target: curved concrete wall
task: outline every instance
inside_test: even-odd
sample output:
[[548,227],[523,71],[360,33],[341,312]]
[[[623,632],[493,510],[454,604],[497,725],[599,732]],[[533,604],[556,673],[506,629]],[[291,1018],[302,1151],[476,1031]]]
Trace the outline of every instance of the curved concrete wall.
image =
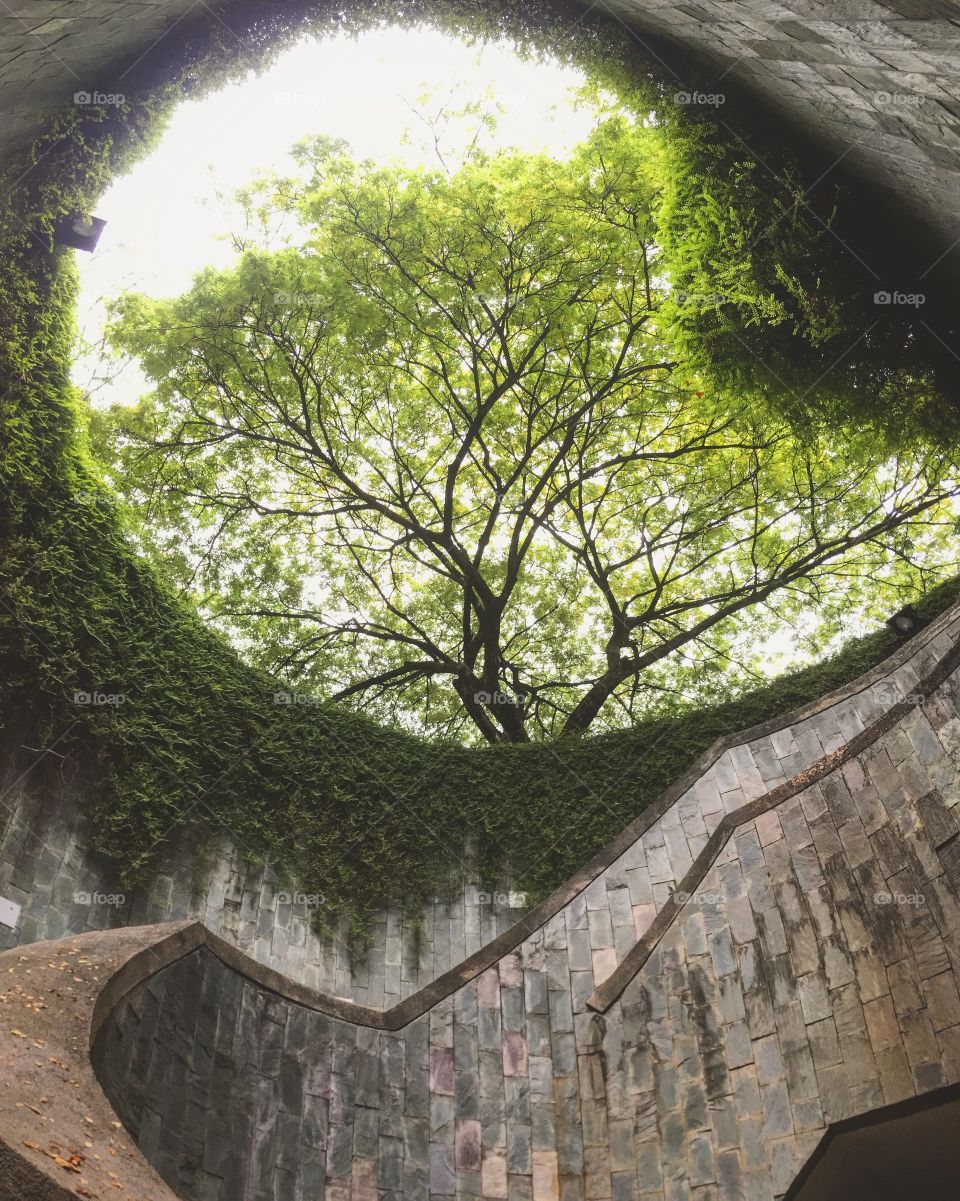
[[[143,1157],[188,1201],[446,1197],[764,1201],[783,1195],[829,1124],[960,1080],[960,837],[957,818],[958,698],[954,676],[905,709],[890,711],[891,697],[914,694],[958,638],[960,615],[950,615],[872,678],[797,715],[720,747],[522,925],[509,910],[482,911],[474,891],[429,913],[419,954],[401,914],[382,913],[367,963],[350,964],[343,945],[314,938],[305,908],[279,902],[277,884],[246,864],[228,838],[200,863],[185,844],[122,908],[76,898],[117,891],[84,840],[81,791],[41,796],[18,784],[4,799],[0,892],[25,906],[18,931],[0,931],[0,944],[24,948],[0,956],[0,1053],[8,1095],[0,1096],[0,1199],[127,1195],[141,1201],[171,1201],[174,1195]],[[715,64],[714,91],[736,81],[772,116],[814,134],[827,170],[854,168],[938,236],[949,266],[960,209],[960,12],[953,0],[699,1],[693,5],[614,0],[608,5],[642,41],[654,34]],[[0,17],[0,152],[25,143],[42,128],[44,105],[67,102],[77,89],[114,91],[160,62],[202,10],[184,0],[129,4],[98,0],[11,0]],[[153,953],[153,937],[125,926],[195,916],[227,940]],[[116,1130],[84,1057],[89,1015],[80,997],[98,1005],[96,1060],[103,1084],[141,1149]],[[117,947],[139,947],[145,957],[134,974],[110,976],[124,959]],[[350,998],[369,1009],[356,1012],[310,989]],[[241,1],[218,9],[227,29]]]
[[431,1000],[427,1010],[393,1031],[336,1016],[330,1001],[285,998],[201,947],[135,986],[101,1026],[94,1054],[100,1082],[140,1148],[178,1195],[191,1201],[239,1201],[414,1197],[703,1199],[768,1201],[783,1196],[832,1123],[960,1081],[960,789],[960,653],[955,648],[916,686],[922,694],[890,711],[808,773],[731,817],[712,865],[706,846],[693,865],[697,891],[680,902],[615,995],[597,999],[617,889],[587,890],[583,905],[568,905],[485,971]]
[[[266,966],[313,988],[383,1010],[414,994],[499,937],[515,946],[527,932],[517,912],[502,905],[480,905],[476,887],[470,887],[452,901],[437,901],[424,916],[419,943],[413,934],[413,915],[385,909],[374,927],[371,949],[363,961],[352,961],[343,938],[328,941],[312,932],[307,904],[284,900],[297,890],[280,886],[272,872],[250,865],[226,833],[204,859],[186,835],[146,885],[113,904],[110,899],[121,891],[106,866],[86,845],[81,794],[67,787],[58,794],[39,794],[23,784],[6,795],[0,835],[0,894],[24,906],[17,931],[0,926],[0,947],[115,926],[195,919]],[[546,904],[548,915],[568,913],[579,958],[601,981],[609,975],[664,905],[722,819],[808,767],[861,731],[898,697],[913,694],[918,681],[960,636],[959,606],[944,615],[868,676],[792,715],[720,742]]]
[[[682,55],[690,51],[715,66],[707,91],[731,90],[736,82],[776,122],[792,122],[818,139],[831,163],[851,168],[889,195],[940,238],[944,251],[954,243],[960,206],[954,178],[960,166],[960,14],[953,0],[786,0],[772,6],[764,0],[699,0],[695,3],[662,3],[656,0],[605,0],[599,8],[623,21],[626,37],[658,40],[653,53],[671,58],[680,90],[692,80]],[[0,13],[0,154],[38,135],[46,106],[69,101],[76,91],[130,92],[140,74],[166,61],[196,22],[215,22],[217,28],[242,41],[253,7],[292,14],[323,8],[303,0],[260,1],[234,0],[203,6],[184,0],[8,0]],[[589,3],[570,4],[570,26],[574,27]],[[870,264],[882,274],[884,263]]]
[[[246,956],[196,921],[89,933],[0,953],[0,1055],[7,1089],[0,1092],[0,1200],[63,1198],[61,1171],[78,1172],[83,1197],[97,1181],[143,1201],[343,1201],[376,1197],[591,1198],[773,1198],[782,1196],[831,1124],[960,1080],[960,998],[955,967],[960,948],[960,647],[955,640],[957,613],[949,613],[865,681],[807,711],[789,727],[798,748],[813,722],[835,746],[809,765],[781,728],[755,731],[720,748],[526,921],[387,1010],[326,996]],[[675,892],[634,926],[634,937],[613,936],[635,872],[644,872],[679,824],[692,860]],[[794,775],[750,799],[741,794],[748,770],[775,736]],[[737,766],[739,786],[720,787],[725,762]],[[712,832],[684,829],[698,814]]]
[[[842,4],[792,0],[774,7],[757,0],[703,0],[696,4],[655,4],[642,0],[611,0],[611,8],[640,39],[655,34],[716,64],[716,86],[737,79],[774,115],[801,123],[843,167],[855,165],[941,234],[945,253],[953,245],[960,206],[954,176],[960,161],[960,12],[952,0],[846,0]],[[0,947],[117,925],[195,917],[261,962],[313,987],[385,1009],[412,995],[508,930],[518,913],[505,907],[480,907],[475,890],[426,914],[419,943],[412,934],[421,916],[382,912],[367,963],[350,963],[343,940],[323,941],[312,934],[306,907],[284,904],[271,874],[249,866],[228,837],[202,858],[186,838],[150,881],[121,906],[77,901],[75,897],[116,895],[118,885],[85,844],[82,793],[66,785],[57,795],[38,794],[8,778],[3,781],[6,807],[0,813],[0,892],[24,908],[16,931],[0,927]],[[590,952],[599,979],[613,970],[680,880],[721,817],[812,762],[862,727],[882,703],[868,687],[732,746],[673,791],[662,813],[642,815],[582,897],[578,877],[562,900],[592,925]],[[252,9],[244,0],[221,4],[214,19],[208,7],[172,0],[133,4],[93,0],[11,0],[0,15],[0,154],[22,143],[41,129],[45,104],[68,101],[78,88],[117,91],[173,59],[195,20],[217,20],[221,29],[240,28]],[[900,674],[907,693],[916,669],[935,648],[920,646]],[[270,8],[294,15],[313,9],[303,0],[280,0]]]

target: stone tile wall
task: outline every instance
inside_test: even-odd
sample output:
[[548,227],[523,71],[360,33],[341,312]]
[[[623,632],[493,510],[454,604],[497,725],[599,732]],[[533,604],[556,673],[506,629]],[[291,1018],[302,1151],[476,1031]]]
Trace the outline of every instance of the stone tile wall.
[[331,1201],[471,1197],[525,1201],[769,1201],[782,1197],[830,1123],[960,1081],[960,715],[960,680],[955,672],[924,703],[823,779],[739,827],[635,976],[603,1014],[586,1003],[605,970],[630,882],[588,890],[491,967],[397,1032],[379,1031],[321,1015],[253,986],[203,949],[158,974],[129,995],[102,1030],[94,1059],[106,1092],[149,1160],[186,1201]]
[[[904,211],[936,232],[945,250],[954,243],[960,224],[960,205],[954,180],[960,164],[960,14],[953,0],[704,0],[661,4],[658,0],[601,0],[601,6],[624,22],[624,34],[645,43],[652,34],[664,38],[717,64],[711,91],[738,82],[775,121],[786,118],[804,128],[835,158],[899,201]],[[39,134],[46,106],[67,101],[79,90],[122,91],[129,65],[139,59],[142,64],[167,52],[193,20],[207,19],[210,7],[185,0],[7,0],[0,12],[0,156]],[[215,6],[221,28],[243,30],[228,1]],[[571,4],[571,26],[581,7]]]
[[[204,859],[185,837],[147,885],[126,896],[120,907],[96,899],[118,895],[119,886],[105,864],[87,848],[79,793],[67,787],[57,794],[41,796],[23,787],[5,796],[0,815],[0,894],[24,906],[18,931],[0,926],[0,948],[102,928],[195,918],[263,964],[313,988],[380,1009],[413,994],[508,929],[520,914],[503,904],[481,905],[473,885],[452,901],[437,901],[424,916],[419,941],[414,937],[414,915],[387,910],[379,915],[366,961],[352,963],[344,939],[324,940],[312,931],[307,905],[291,903],[271,872],[247,864],[228,834]],[[725,750],[698,775],[658,820],[652,807],[646,827],[632,844],[566,905],[580,957],[589,961],[599,983],[611,973],[673,891],[721,818],[815,762],[868,725],[896,697],[907,695],[960,635],[960,611],[948,613],[911,642],[898,661],[877,670],[870,683],[858,684],[801,712],[796,720]]]

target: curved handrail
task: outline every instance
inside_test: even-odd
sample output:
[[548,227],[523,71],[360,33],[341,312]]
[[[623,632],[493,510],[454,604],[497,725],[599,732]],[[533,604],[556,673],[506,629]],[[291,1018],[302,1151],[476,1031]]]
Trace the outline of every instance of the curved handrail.
[[957,642],[922,681],[916,695],[893,706],[861,733],[796,776],[736,810],[724,816],[676,889],[646,931],[611,974],[587,999],[587,1006],[602,1013],[620,996],[628,984],[641,969],[661,939],[682,911],[689,897],[696,892],[731,836],[737,828],[774,808],[817,782],[863,752],[866,748],[896,725],[911,710],[922,705],[960,665],[960,642]]
[[[0,992],[4,1021],[0,1028],[0,1052],[6,1088],[0,1091],[0,1201],[21,1201],[25,1195],[51,1201],[78,1195],[63,1191],[64,1172],[74,1172],[105,1190],[118,1184],[139,1201],[176,1201],[176,1196],[152,1168],[122,1128],[92,1069],[91,1049],[106,1020],[132,990],[174,962],[203,947],[254,985],[297,1004],[353,1024],[388,1030],[401,1029],[490,965],[474,956],[404,1001],[383,1012],[314,990],[258,962],[193,920],[146,927],[122,927],[49,942],[35,943],[0,954]],[[798,775],[724,817],[682,881],[679,892],[694,892],[736,828],[801,791],[859,754],[933,694],[960,665],[960,645],[956,643],[920,683],[918,694],[892,707],[861,733]],[[592,1009],[604,1011],[619,997],[682,910],[683,901],[671,898],[614,973],[587,1000]],[[483,949],[485,960],[507,953],[515,942],[512,930]],[[43,1110],[23,1104],[23,1098],[44,1096],[48,1101]],[[588,866],[573,879],[586,885],[592,877]],[[535,911],[519,924],[535,929]],[[75,1149],[94,1143],[90,1155]]]

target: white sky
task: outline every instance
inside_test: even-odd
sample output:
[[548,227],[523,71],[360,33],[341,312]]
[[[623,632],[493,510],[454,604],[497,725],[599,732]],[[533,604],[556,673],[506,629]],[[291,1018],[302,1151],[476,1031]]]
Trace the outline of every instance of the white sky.
[[[81,329],[91,343],[101,335],[105,314],[102,300],[131,289],[157,296],[178,294],[189,287],[193,274],[205,265],[227,266],[234,256],[225,234],[243,223],[228,197],[262,170],[294,171],[288,149],[299,139],[318,132],[347,139],[357,157],[437,165],[434,150],[415,131],[427,132],[412,109],[433,113],[447,100],[455,110],[476,99],[501,106],[496,137],[485,144],[549,150],[559,157],[584,138],[595,120],[591,112],[569,105],[569,90],[584,82],[580,72],[555,64],[522,61],[505,42],[471,47],[434,30],[387,28],[358,36],[304,41],[285,53],[269,70],[202,100],[185,102],[175,112],[159,149],[111,187],[95,208],[108,223],[94,254],[77,253],[82,285],[79,309]],[[99,389],[93,399],[98,406],[120,401],[131,404],[146,387],[137,369],[129,367],[113,385]],[[444,144],[454,151],[472,138],[477,124],[473,118],[452,127]],[[73,377],[84,388],[96,370],[96,356],[78,360]],[[420,102],[428,89],[433,97],[423,106]]]
[[[434,30],[387,28],[358,36],[304,41],[282,55],[270,69],[201,100],[183,102],[175,113],[158,149],[112,186],[96,205],[96,215],[108,221],[96,253],[76,255],[81,274],[79,317],[83,337],[96,343],[106,319],[103,301],[131,289],[162,297],[187,290],[193,274],[206,265],[227,266],[235,256],[226,234],[244,225],[238,209],[228,199],[262,170],[294,171],[288,149],[304,136],[320,133],[346,138],[357,157],[437,165],[433,148],[415,132],[425,129],[412,110],[435,111],[446,101],[455,109],[475,99],[499,104],[497,135],[484,144],[548,150],[559,157],[587,135],[596,118],[587,108],[574,108],[569,101],[570,90],[585,82],[580,72],[553,63],[523,62],[505,42],[471,47]],[[148,385],[136,367],[128,364],[112,383],[100,386],[90,398],[95,405],[135,402]],[[795,641],[787,631],[768,641],[769,671],[781,670],[796,654]],[[475,118],[453,126],[443,144],[452,157],[475,136]],[[87,389],[98,374],[98,355],[80,356],[74,367],[74,381]]]

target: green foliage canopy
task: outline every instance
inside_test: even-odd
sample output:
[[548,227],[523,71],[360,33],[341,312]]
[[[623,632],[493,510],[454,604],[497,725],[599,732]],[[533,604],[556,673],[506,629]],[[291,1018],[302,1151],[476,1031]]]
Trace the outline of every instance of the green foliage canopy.
[[[461,871],[464,842],[471,839],[480,857],[468,870],[493,885],[506,865],[533,902],[566,878],[674,781],[714,739],[789,712],[855,678],[894,651],[897,637],[884,626],[846,645],[840,654],[727,702],[642,721],[615,734],[544,744],[467,748],[394,733],[340,706],[275,707],[277,680],[253,669],[170,593],[170,566],[159,574],[133,552],[100,471],[87,452],[84,412],[69,384],[76,282],[69,258],[48,245],[54,220],[76,208],[89,212],[102,186],[151,146],[181,92],[233,79],[302,32],[288,4],[268,10],[251,4],[242,41],[204,8],[165,37],[124,87],[132,103],[121,111],[66,107],[29,152],[7,164],[0,258],[2,399],[0,410],[0,666],[3,738],[25,771],[47,746],[51,791],[79,770],[90,842],[128,883],[170,849],[184,853],[177,832],[189,828],[187,850],[228,827],[236,838],[361,922],[389,897],[421,905]],[[718,291],[696,274],[735,262],[722,251],[748,226],[783,234],[776,262],[789,280],[808,270],[837,297],[855,295],[846,262],[801,205],[793,205],[787,227],[775,224],[793,191],[802,191],[785,146],[763,145],[762,155],[789,187],[750,167],[750,150],[717,134],[710,121],[662,107],[672,160],[661,211],[672,210],[674,245],[690,249],[684,261],[673,255],[678,291]],[[598,9],[571,30],[568,14],[514,4],[508,21],[500,6],[466,6],[458,31],[516,37],[558,51],[621,88],[646,112],[676,89],[672,77],[656,82],[654,62],[642,62],[620,26],[597,29]],[[771,242],[759,241],[754,254],[740,260],[746,298],[771,292]],[[72,705],[73,688],[121,689],[131,701],[115,712]],[[897,429],[910,429],[915,395],[904,389],[871,419],[891,417]],[[958,599],[956,578],[916,601],[928,619]],[[749,332],[762,355],[772,329],[757,321]],[[693,337],[702,372],[719,362]],[[684,192],[717,197],[710,207],[682,200]],[[426,9],[435,21],[457,7],[446,2]],[[737,123],[731,103],[723,111],[728,126]],[[353,28],[370,22],[367,3]],[[333,22],[346,22],[344,6],[336,6]],[[805,347],[802,335],[783,346]]]
[[[763,640],[816,609],[810,649],[827,646],[851,611],[874,617],[953,564],[955,464],[946,451],[889,451],[877,431],[847,428],[798,433],[789,423],[698,368],[675,276],[689,277],[689,253],[671,258],[677,213],[667,200],[668,143],[658,122],[608,111],[570,158],[474,151],[455,169],[426,170],[355,162],[342,143],[318,138],[299,147],[299,176],[262,183],[245,196],[254,225],[283,235],[250,240],[235,269],[201,272],[189,294],[169,301],[129,295],[116,304],[112,342],[140,362],[155,388],[133,413],[117,409],[99,424],[98,441],[129,501],[133,529],[164,571],[264,667],[319,693],[436,731],[514,742],[623,724],[713,697],[763,673]],[[741,269],[737,303],[781,320],[777,304]]]

